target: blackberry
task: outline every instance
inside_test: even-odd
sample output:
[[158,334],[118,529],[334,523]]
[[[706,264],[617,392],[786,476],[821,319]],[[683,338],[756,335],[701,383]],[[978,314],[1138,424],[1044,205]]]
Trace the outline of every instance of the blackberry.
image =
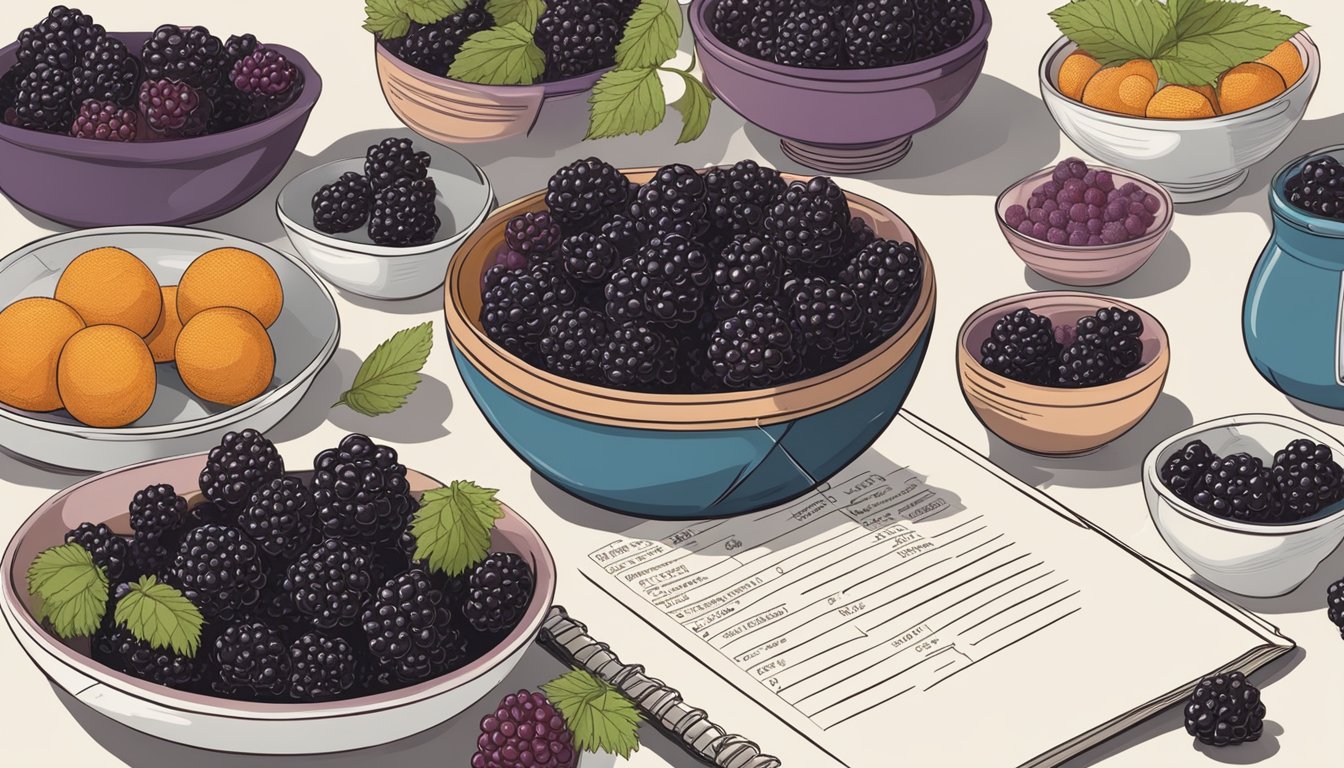
[[149,643],[139,640],[125,626],[113,626],[109,623],[95,634],[92,644],[93,659],[115,670],[155,684],[177,689],[190,688],[198,678],[198,666],[193,658],[177,654],[168,649],[154,648]]
[[26,70],[42,65],[65,71],[75,69],[83,55],[107,35],[102,25],[94,24],[92,17],[78,10],[59,5],[53,7],[45,18],[32,27],[22,30],[18,37],[16,53],[18,65]]
[[168,576],[176,556],[177,541],[167,542],[139,539],[132,539],[128,546],[129,572],[145,575],[153,575],[164,579]]
[[677,376],[676,356],[677,347],[673,340],[661,330],[647,324],[632,323],[612,329],[601,352],[600,371],[607,384],[626,389],[646,390],[671,388],[676,382]]
[[1105,350],[1127,374],[1138,368],[1142,358],[1143,344],[1140,337],[1143,331],[1143,321],[1136,312],[1115,307],[1099,309],[1094,315],[1080,318],[1075,327],[1078,339]]
[[868,340],[874,343],[884,340],[894,332],[904,320],[911,305],[921,286],[924,267],[922,257],[913,243],[876,239],[850,258],[839,279],[854,291],[865,313]]
[[255,430],[248,429],[226,434],[219,445],[211,450],[199,479],[201,491],[206,498],[224,510],[238,510],[248,503],[256,491],[284,475],[284,462],[273,443]]
[[79,105],[90,99],[113,104],[123,108],[134,107],[137,101],[142,73],[140,62],[119,39],[105,36],[83,53],[77,66],[73,69],[71,90],[74,104]]
[[337,181],[323,186],[313,195],[312,206],[314,227],[322,232],[333,234],[348,232],[361,228],[367,223],[372,206],[372,191],[366,178],[353,171],[344,173]]
[[314,459],[313,496],[319,521],[324,535],[372,544],[394,540],[405,528],[418,506],[410,491],[406,476],[406,467],[398,462],[398,455],[394,448],[377,444],[364,435],[352,434],[346,436],[336,448],[324,450]]
[[263,622],[246,621],[228,625],[216,638],[210,652],[213,676],[212,687],[217,693],[250,698],[275,696],[283,692],[289,680],[290,660],[287,646],[273,629]]
[[357,656],[351,643],[343,637],[316,632],[310,632],[296,639],[288,648],[288,691],[291,698],[301,701],[321,701],[340,697],[351,691],[355,684],[357,671]]
[[265,557],[284,560],[292,559],[309,545],[314,534],[315,512],[312,494],[299,478],[283,477],[272,481],[254,493],[249,504],[238,516],[237,524],[256,544]]
[[189,600],[198,606],[207,619],[231,620],[255,604],[266,581],[266,575],[257,546],[240,529],[217,524],[205,524],[189,531],[182,540],[167,575],[168,580],[180,589]]
[[373,191],[377,192],[400,180],[417,180],[426,179],[431,160],[429,153],[415,150],[411,139],[389,137],[367,149],[365,163],[365,175]]
[[1216,457],[1208,446],[1201,440],[1194,440],[1187,444],[1164,463],[1159,473],[1160,478],[1164,485],[1179,497],[1187,502],[1194,503],[1195,496],[1203,489],[1204,478],[1210,464]]
[[177,493],[172,485],[158,484],[147,487],[136,493],[129,504],[129,519],[136,541],[168,543],[176,540],[187,519],[187,501]]
[[513,553],[493,552],[474,567],[469,576],[467,598],[463,608],[463,614],[474,629],[485,634],[498,634],[510,631],[518,624],[531,600],[534,584],[533,569],[518,555]]
[[718,37],[732,47],[741,50],[748,44],[759,0],[720,0],[713,11],[712,28]]
[[400,179],[375,192],[369,221],[368,232],[373,242],[381,245],[408,246],[432,242],[441,225],[441,220],[436,211],[437,190],[433,179],[426,178],[413,180]]
[[269,567],[266,585],[262,588],[257,602],[246,614],[246,618],[266,623],[283,635],[289,636],[296,627],[305,626],[310,622],[299,612],[291,594],[284,589],[284,578],[290,564],[280,564],[273,561]]
[[91,99],[83,102],[70,130],[71,135],[78,138],[111,141],[129,142],[135,140],[138,126],[138,113],[133,110],[121,108],[115,104],[102,102]]
[[858,0],[844,27],[845,43],[851,65],[858,68],[878,68],[909,62],[914,58],[918,21],[915,4],[909,0]]
[[741,310],[735,315],[719,323],[710,337],[707,354],[714,373],[729,389],[762,388],[782,383],[801,374],[803,359],[799,334],[785,311],[772,303],[760,302]]
[[1285,188],[1289,202],[1301,210],[1329,218],[1344,220],[1344,166],[1333,156],[1326,155],[1307,161],[1300,172],[1287,180]]
[[252,34],[248,33],[243,35],[230,35],[224,43],[223,48],[223,62],[231,69],[233,64],[239,60],[254,53],[260,46],[258,39]]
[[1274,522],[1280,519],[1283,509],[1269,472],[1259,459],[1246,453],[1238,453],[1225,457],[1216,457],[1211,460],[1203,479],[1202,487],[1194,496],[1194,506],[1217,516],[1251,522]]
[[264,117],[264,104],[258,104],[252,97],[239,91],[228,82],[206,89],[205,94],[211,105],[207,126],[207,133],[220,133],[242,127],[255,122]]
[[914,52],[916,60],[928,58],[949,50],[968,38],[974,24],[974,11],[970,0],[941,0],[931,9],[920,8],[920,3],[915,2],[919,15]]
[[585,307],[564,310],[555,315],[540,340],[540,351],[546,369],[561,376],[581,381],[595,381],[600,373],[601,356],[609,331],[606,317]]
[[714,167],[705,174],[705,183],[707,190],[707,213],[712,230],[729,235],[739,235],[760,232],[768,210],[787,186],[777,170],[761,166],[751,160],[743,160],[728,168]]
[[401,40],[397,52],[398,57],[417,68],[438,76],[445,76],[466,40],[475,33],[495,26],[495,20],[480,2],[472,2],[464,9],[429,25],[413,24],[410,30]]
[[223,43],[205,27],[195,26],[185,28],[168,24],[158,27],[142,46],[141,57],[146,79],[157,81],[170,81],[187,85],[195,91],[222,83],[228,75],[224,68],[226,56]]
[[989,371],[1017,381],[1042,386],[1050,385],[1056,376],[1055,364],[1061,351],[1050,319],[1023,308],[1010,313],[995,323],[988,338],[981,345],[981,364]]
[[1330,447],[1305,439],[1293,441],[1275,455],[1271,470],[1272,480],[1279,498],[1284,506],[1283,515],[1286,522],[1309,517],[1344,498],[1344,469],[1334,460]]
[[782,263],[772,245],[758,237],[742,235],[729,242],[720,254],[713,273],[713,286],[715,293],[714,309],[717,316],[725,318],[760,300],[766,300],[778,293],[782,285],[783,271]]
[[140,112],[145,116],[149,129],[166,138],[186,138],[202,135],[207,131],[212,106],[195,87],[185,83],[168,80],[147,80],[141,84],[139,95]]
[[615,248],[618,258],[622,260],[634,255],[643,243],[643,239],[639,232],[637,224],[625,214],[617,214],[600,226],[599,233]]
[[343,540],[328,538],[303,554],[287,569],[283,584],[284,591],[289,594],[297,611],[309,619],[313,626],[326,629],[356,625],[373,589],[373,557],[368,547]]
[[662,166],[647,183],[639,189],[628,211],[639,233],[646,239],[675,234],[692,239],[699,238],[708,229],[707,212],[708,190],[704,176],[690,166],[681,163]]
[[785,65],[813,68],[836,68],[844,65],[846,61],[844,34],[836,22],[828,0],[802,0],[795,3],[791,11],[781,23],[775,49],[774,62]]
[[523,272],[506,271],[493,273],[492,283],[483,296],[481,322],[488,336],[513,354],[526,358],[532,358],[541,335],[554,313],[577,305],[577,295],[571,285],[546,265],[536,265]]
[[1078,388],[1099,386],[1115,382],[1124,378],[1127,372],[1119,360],[1108,350],[1080,338],[1061,351],[1056,369],[1057,376],[1053,384],[1065,388]]
[[1330,584],[1327,589],[1327,618],[1340,629],[1341,637],[1344,637],[1344,578]]
[[130,558],[128,542],[122,537],[112,532],[107,525],[84,522],[65,534],[64,539],[66,543],[77,543],[89,553],[94,563],[103,569],[108,582],[117,582],[127,575],[127,568]]
[[549,3],[537,22],[535,41],[546,56],[546,66],[543,76],[544,81],[553,81],[576,77],[615,65],[615,48],[620,39],[622,30],[615,18],[601,14],[590,3],[571,1]]
[[229,80],[236,89],[245,94],[264,97],[280,95],[293,87],[299,76],[298,69],[281,53],[275,49],[262,47],[236,61],[230,69]]
[[805,342],[812,348],[835,360],[847,360],[856,348],[865,319],[864,312],[854,292],[845,283],[821,277],[807,277],[785,286],[786,299],[791,303],[794,318]]
[[17,125],[29,129],[55,133],[69,133],[76,115],[73,99],[73,77],[67,70],[55,68],[44,61],[38,64],[19,80],[13,108]]
[[803,268],[825,268],[843,257],[847,231],[850,227],[850,215],[847,199],[843,191],[829,177],[819,176],[807,182],[797,181],[790,184],[774,203],[764,221],[764,227],[768,237],[785,262]]
[[590,232],[581,232],[567,238],[560,243],[559,256],[560,263],[567,275],[577,283],[588,285],[604,285],[622,257],[616,247],[603,235]]
[[552,217],[565,232],[572,233],[595,227],[608,220],[616,213],[626,210],[632,196],[632,184],[619,170],[607,163],[594,157],[575,161],[557,170],[548,181],[545,202]]
[[850,223],[850,229],[846,237],[845,253],[850,254],[857,254],[877,240],[876,234],[864,219],[855,216]]
[[377,664],[395,681],[405,684],[420,682],[460,666],[465,659],[466,649],[464,639],[454,626],[442,592],[434,586],[428,573],[420,568],[414,568],[387,581],[379,590],[362,614],[362,626],[368,639],[369,649]]
[[1202,743],[1213,746],[1227,746],[1258,740],[1262,733],[1266,708],[1260,698],[1260,691],[1246,679],[1242,672],[1222,673],[1200,679],[1184,709],[1186,731]]
[[767,61],[773,61],[781,30],[785,21],[798,0],[759,0],[754,20],[749,30],[747,38],[740,43],[740,50],[753,57]]
[[561,714],[543,693],[521,690],[503,697],[494,711],[481,720],[476,752],[472,756],[469,768],[517,768],[521,755],[528,755],[530,759],[527,765],[537,768],[573,768],[578,758],[578,751],[573,742],[573,736]]
[[552,252],[561,241],[562,234],[560,228],[553,220],[549,212],[526,212],[510,220],[505,229],[505,241],[509,249],[526,257],[543,255]]
[[604,291],[608,316],[617,321],[648,321],[672,324],[688,324],[696,321],[704,304],[706,289],[712,276],[708,257],[693,241],[675,233],[652,240],[633,257],[626,259],[613,274]]

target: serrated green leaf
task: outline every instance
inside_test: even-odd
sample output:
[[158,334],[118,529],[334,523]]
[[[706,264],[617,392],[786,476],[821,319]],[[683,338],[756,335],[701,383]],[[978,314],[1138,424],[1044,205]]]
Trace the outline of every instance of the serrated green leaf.
[[425,561],[430,569],[454,576],[464,572],[488,554],[495,521],[504,515],[496,498],[497,489],[483,488],[469,481],[454,481],[450,486],[424,492],[410,529],[416,541],[416,559]]
[[449,69],[448,77],[464,82],[492,85],[514,85],[531,84],[540,77],[545,67],[545,56],[534,40],[531,31],[515,21],[501,26],[475,33],[466,42]]
[[366,416],[377,416],[393,412],[402,407],[421,381],[420,371],[425,364],[432,348],[433,336],[432,323],[427,323],[400,331],[379,345],[360,367],[352,385],[333,406],[344,405]]
[[487,0],[486,9],[499,25],[517,23],[526,29],[535,31],[538,20],[546,8],[545,0]]
[[1049,13],[1062,33],[1105,66],[1111,66],[1136,58],[1151,59],[1171,44],[1175,33],[1173,21],[1159,0],[1074,0]]
[[1152,59],[1159,78],[1166,83],[1189,86],[1216,85],[1221,74],[1228,68],[1220,63],[1199,58],[1197,51],[1192,51],[1178,43],[1168,48],[1164,53]]
[[404,11],[414,22],[421,24],[432,24],[462,10],[468,6],[468,0],[398,0]]
[[682,115],[683,125],[677,144],[693,141],[699,138],[707,127],[710,118],[711,104],[715,97],[709,89],[697,78],[689,72],[677,71],[686,87],[683,95],[670,105]]
[[1196,3],[1188,0],[1179,9],[1182,15],[1175,28],[1174,40],[1160,56],[1166,60],[1189,62],[1194,66],[1202,65],[1219,66],[1221,71],[1262,57],[1307,27],[1278,11],[1259,6],[1221,0],[1205,0]]
[[158,581],[155,576],[142,576],[117,603],[114,614],[116,624],[126,627],[134,636],[156,648],[167,648],[180,655],[194,656],[199,646],[204,619],[199,609],[175,587]]
[[108,596],[108,579],[102,568],[95,564],[90,553],[76,542],[45,549],[31,563],[27,572],[29,594],[42,600],[38,610],[38,619],[47,621],[58,636],[67,638],[91,635],[98,627],[105,613]]
[[374,34],[380,39],[393,39],[403,37],[409,30],[411,19],[402,6],[400,0],[366,0],[365,8],[366,18],[363,26],[368,31]]
[[607,73],[597,82],[590,97],[590,125],[585,139],[604,138],[634,133],[642,134],[658,126],[665,117],[666,105],[658,70],[653,67],[642,69],[618,69]]
[[638,730],[641,720],[640,712],[630,700],[609,684],[584,670],[573,670],[541,686],[547,698],[563,717],[574,738],[575,747],[583,751],[608,753],[626,759],[639,748]]
[[683,18],[677,0],[642,0],[627,25],[616,50],[617,67],[621,69],[640,69],[663,64],[676,55],[682,30]]
[[1172,20],[1174,28],[1179,31],[1182,25],[1184,20],[1190,12],[1211,0],[1167,0],[1165,6],[1167,13]]

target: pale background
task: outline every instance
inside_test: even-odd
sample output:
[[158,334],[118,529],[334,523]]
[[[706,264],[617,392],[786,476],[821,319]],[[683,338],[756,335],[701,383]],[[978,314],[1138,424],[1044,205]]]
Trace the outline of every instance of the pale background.
[[[964,105],[936,129],[915,139],[913,153],[898,166],[843,185],[886,204],[908,220],[923,239],[937,267],[940,305],[932,346],[907,406],[1030,483],[1040,486],[1141,551],[1188,573],[1163,544],[1150,521],[1138,483],[1138,464],[1153,444],[1190,424],[1239,412],[1302,413],[1256,374],[1243,351],[1239,315],[1246,279],[1269,233],[1265,184],[1287,159],[1344,140],[1344,98],[1330,53],[1344,47],[1344,21],[1329,2],[1278,0],[1277,7],[1308,23],[1326,59],[1324,76],[1304,122],[1274,156],[1254,168],[1246,185],[1223,199],[1179,208],[1173,229],[1152,261],[1133,277],[1103,291],[1134,301],[1160,318],[1172,336],[1173,356],[1166,392],[1146,420],[1122,439],[1083,460],[1049,460],[1024,454],[987,435],[959,395],[954,364],[954,332],[972,309],[1005,295],[1057,286],[1025,270],[997,232],[991,201],[1008,184],[1077,151],[1058,131],[1037,95],[1037,61],[1057,35],[1045,12],[1063,0],[991,0],[995,26],[985,73]],[[494,435],[472,403],[451,361],[443,328],[442,292],[391,304],[338,294],[344,334],[340,348],[303,405],[270,433],[294,466],[354,430],[398,446],[406,463],[443,479],[471,478],[494,488],[543,532],[562,570],[558,600],[622,655],[674,684],[728,729],[747,735],[794,768],[825,768],[836,765],[791,730],[628,615],[577,575],[573,525],[627,528],[630,523],[577,503],[531,473]],[[282,183],[320,162],[359,155],[387,131],[401,129],[379,92],[360,0],[232,0],[228,2],[152,2],[144,0],[84,0],[80,5],[110,30],[148,30],[166,21],[204,25],[220,36],[245,32],[302,50],[324,77],[324,91],[296,153],[275,183],[238,211],[201,225],[291,250],[272,211]],[[0,735],[6,765],[249,768],[268,766],[462,766],[473,748],[477,721],[506,690],[540,685],[560,668],[535,648],[503,687],[453,723],[380,749],[343,755],[280,759],[213,754],[155,740],[113,723],[55,692],[7,633],[0,633]],[[1274,767],[1339,765],[1339,729],[1344,713],[1344,642],[1325,616],[1325,587],[1344,574],[1344,552],[1336,552],[1301,589],[1277,600],[1235,600],[1279,626],[1302,647],[1255,678],[1264,686],[1269,721],[1259,743],[1219,751],[1194,746],[1173,709],[1074,761],[1069,767],[1136,768],[1258,763]],[[703,165],[754,157],[788,171],[802,171],[780,154],[776,139],[718,104],[704,138],[676,148],[677,116],[648,136],[579,144],[586,122],[584,102],[577,99],[549,106],[530,139],[460,148],[487,169],[503,202],[539,188],[555,167],[591,153],[626,167],[677,161]],[[428,320],[435,321],[435,345],[422,386],[401,412],[374,420],[327,407],[350,382],[363,356],[392,332]],[[41,469],[0,453],[0,535],[6,539],[39,502],[80,477]],[[2,202],[0,208],[0,253],[63,228]],[[643,748],[628,764],[637,768],[696,764],[648,727]],[[1030,685],[1012,692],[989,691],[966,707],[996,707],[1031,729]],[[5,39],[46,14],[48,0],[7,0],[0,13]],[[1158,629],[1152,645],[1096,670],[1093,686],[1161,651]],[[1344,438],[1344,415],[1316,412],[1323,427]],[[919,711],[892,728],[912,727],[937,713]]]

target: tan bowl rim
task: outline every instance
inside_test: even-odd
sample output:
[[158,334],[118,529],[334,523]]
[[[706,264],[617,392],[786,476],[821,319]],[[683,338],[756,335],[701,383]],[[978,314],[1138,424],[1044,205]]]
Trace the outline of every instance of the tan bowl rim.
[[1008,225],[1003,216],[1004,210],[1003,204],[1008,195],[1053,172],[1054,167],[1048,167],[1037,171],[1011,184],[1000,193],[994,204],[995,216],[1001,228],[1006,228],[1011,234],[1005,233],[1006,237],[1018,237],[1052,251],[1061,257],[1077,254],[1083,256],[1102,251],[1110,251],[1122,246],[1134,246],[1126,249],[1126,253],[1131,253],[1164,236],[1174,221],[1174,201],[1169,191],[1161,185],[1145,176],[1134,172],[1103,165],[1088,164],[1088,170],[1104,171],[1137,184],[1164,201],[1165,213],[1161,220],[1156,220],[1140,238],[1116,244],[1073,246],[1066,244],[1057,244],[1022,233]]
[[[465,280],[464,265],[486,234],[518,213],[533,208],[545,196],[542,189],[500,207],[464,242],[449,266],[445,287],[445,312],[449,335],[457,350],[483,375],[514,396],[544,410],[580,420],[616,426],[651,430],[724,429],[756,427],[785,422],[826,410],[870,391],[907,360],[932,321],[937,293],[932,262],[917,234],[913,240],[925,263],[920,292],[901,327],[868,354],[826,373],[772,388],[704,394],[656,394],[625,391],[577,382],[536,368],[499,347],[463,312],[460,297],[466,289],[480,290],[477,280]],[[848,201],[882,212],[914,233],[904,219],[874,200],[846,191]],[[653,175],[656,167],[621,169],[632,180]],[[781,173],[785,181],[808,180],[808,175]]]
[[435,75],[410,65],[391,52],[382,41],[374,38],[375,53],[378,58],[387,62],[408,76],[421,82],[443,88],[466,88],[489,94],[516,94],[529,90],[546,91],[549,87],[558,91],[557,95],[573,93],[588,89],[604,75],[616,67],[608,67],[578,76],[554,81],[514,85],[491,85],[465,82],[442,76]]
[[1140,117],[1102,110],[1065,96],[1058,88],[1049,72],[1051,61],[1071,45],[1077,50],[1081,48],[1065,36],[1061,36],[1048,48],[1039,65],[1038,77],[1043,88],[1048,88],[1052,94],[1088,112],[1113,118],[1123,125],[1152,128],[1164,124],[1175,124],[1193,126],[1212,126],[1240,121],[1272,108],[1310,80],[1315,84],[1317,77],[1308,77],[1313,73],[1319,73],[1319,49],[1310,36],[1303,30],[1289,39],[1305,52],[1303,75],[1283,92],[1268,101],[1250,108],[1227,114],[1206,118],[1181,119]]

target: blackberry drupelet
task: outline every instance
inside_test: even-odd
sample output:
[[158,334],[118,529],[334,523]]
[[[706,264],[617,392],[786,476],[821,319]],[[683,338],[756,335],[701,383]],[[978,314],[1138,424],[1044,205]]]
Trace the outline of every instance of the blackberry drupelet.
[[1340,629],[1341,637],[1344,638],[1344,578],[1330,584],[1327,589],[1327,618]]
[[158,81],[166,80],[186,84],[195,89],[204,89],[220,83],[228,76],[224,68],[225,54],[223,43],[206,28],[201,26],[184,27],[168,24],[158,27],[142,46],[141,57],[146,79]]
[[623,31],[616,18],[602,14],[590,3],[579,0],[560,0],[549,3],[538,20],[534,39],[545,54],[546,62],[543,81],[555,81],[579,76],[615,65],[615,50]]
[[316,632],[310,632],[301,636],[288,647],[288,694],[293,699],[301,701],[321,701],[340,697],[347,694],[355,686],[358,664],[355,650],[349,641],[343,637]]
[[540,350],[545,369],[562,376],[581,381],[595,381],[600,373],[601,356],[609,331],[607,320],[603,315],[585,307],[560,311],[554,316],[540,339]]
[[376,244],[398,246],[418,245],[432,241],[441,226],[441,221],[436,212],[437,189],[432,178],[413,180],[398,180],[375,192],[368,227],[369,236]]
[[639,189],[629,209],[630,218],[635,222],[637,230],[646,240],[674,234],[691,239],[698,239],[708,229],[707,212],[708,190],[704,176],[690,166],[682,164],[669,164],[658,169],[650,180]]
[[611,329],[601,353],[600,368],[601,375],[609,385],[625,389],[646,390],[668,389],[675,384],[678,376],[676,361],[677,346],[665,331],[648,324],[632,323]]
[[73,90],[73,78],[67,70],[57,69],[44,61],[38,64],[19,80],[13,108],[18,125],[29,129],[55,133],[68,133],[72,126],[76,113],[72,98]]
[[83,55],[106,36],[105,28],[93,22],[92,16],[62,5],[55,5],[45,18],[32,27],[22,30],[18,36],[16,52],[17,64],[25,70],[31,70],[41,63],[66,72],[76,67]]
[[876,68],[905,63],[913,59],[917,33],[918,18],[914,3],[910,0],[858,0],[844,26],[845,41],[850,63],[856,68]]
[[315,508],[312,494],[299,478],[283,477],[272,481],[254,493],[249,504],[238,516],[237,524],[255,543],[265,557],[285,561],[296,557],[310,545],[315,532]]
[[677,234],[670,234],[652,240],[633,257],[624,261],[614,273],[605,288],[606,308],[608,316],[617,322],[640,321],[670,324],[688,324],[695,323],[705,302],[706,289],[712,277],[709,258],[695,242]]
[[138,126],[138,113],[133,110],[120,107],[115,104],[102,102],[91,99],[83,102],[70,130],[71,135],[78,138],[108,141],[130,142],[135,140]]
[[509,631],[519,622],[531,599],[534,586],[534,574],[527,562],[515,553],[492,552],[470,572],[466,600],[463,606],[464,616],[476,631],[488,634],[497,634]]
[[1201,440],[1195,440],[1188,443],[1166,461],[1160,470],[1159,476],[1164,485],[1180,498],[1193,504],[1196,495],[1203,489],[1204,478],[1210,464],[1216,457],[1208,446]]
[[829,177],[819,176],[806,182],[798,181],[791,183],[774,203],[764,221],[764,227],[768,237],[786,263],[804,269],[826,268],[843,256],[846,238],[850,225],[850,215],[847,199],[843,191]]
[[615,246],[603,235],[590,232],[581,232],[567,238],[560,243],[558,256],[560,264],[568,277],[577,283],[587,285],[604,285],[621,259],[620,254]]
[[774,62],[785,65],[812,68],[836,68],[844,65],[847,61],[844,33],[836,22],[828,0],[798,0],[781,23],[774,53]]
[[743,160],[728,168],[717,167],[709,170],[704,177],[707,190],[707,213],[712,231],[726,235],[754,234],[760,231],[768,211],[787,186],[776,169],[761,166],[752,160]]
[[129,545],[126,539],[114,533],[107,525],[84,522],[65,534],[64,539],[65,543],[76,543],[89,552],[94,563],[103,569],[108,581],[114,583],[120,581],[126,574],[130,560]]
[[894,332],[904,320],[921,286],[924,268],[922,257],[914,244],[883,239],[876,239],[850,258],[840,275],[840,280],[854,291],[865,314],[867,340],[874,343],[884,340]]
[[238,528],[215,524],[206,524],[191,530],[182,539],[172,565],[168,568],[167,579],[198,607],[207,619],[230,621],[254,605],[267,578],[257,546]]
[[336,448],[324,450],[314,459],[313,494],[318,519],[325,537],[339,537],[371,545],[395,540],[405,528],[418,506],[410,492],[405,466],[399,463],[396,449],[375,443],[364,435],[352,434],[346,436]]
[[464,639],[454,626],[442,592],[434,586],[429,573],[419,568],[414,568],[390,579],[377,590],[373,600],[363,612],[362,624],[373,659],[391,679],[404,684],[415,683],[443,673],[458,666],[465,660],[466,648]]
[[1272,481],[1270,473],[1259,459],[1246,453],[1238,453],[1225,457],[1216,457],[1210,462],[1203,480],[1203,486],[1195,495],[1193,503],[1199,508],[1217,516],[1250,522],[1276,522],[1282,518],[1283,507]]
[[632,198],[632,184],[619,170],[607,163],[594,157],[575,161],[557,170],[548,181],[545,202],[551,215],[566,233],[573,233],[597,226],[626,209]]
[[495,26],[495,21],[482,2],[472,2],[460,11],[432,24],[426,25],[413,24],[410,30],[401,40],[396,50],[399,58],[417,68],[438,76],[445,76],[463,45],[473,34]]
[[287,570],[283,583],[283,590],[289,594],[297,611],[308,619],[314,627],[326,629],[356,625],[374,587],[373,557],[368,547],[343,540],[328,538],[303,554]]
[[177,493],[172,485],[158,484],[147,487],[136,493],[129,504],[129,520],[135,539],[140,541],[169,543],[176,540],[187,520],[187,501]]
[[1266,709],[1260,697],[1260,691],[1246,679],[1240,671],[1204,677],[1196,686],[1184,708],[1186,731],[1202,743],[1213,746],[1227,746],[1260,739]]
[[1334,459],[1330,447],[1305,439],[1293,441],[1275,455],[1271,470],[1272,480],[1277,494],[1284,506],[1283,517],[1286,522],[1309,517],[1344,498],[1344,469]]
[[1344,166],[1332,155],[1324,155],[1306,162],[1300,172],[1287,180],[1285,187],[1289,202],[1301,210],[1329,218],[1344,220]]
[[137,638],[126,627],[114,626],[109,623],[95,633],[92,644],[93,658],[103,664],[116,670],[155,684],[177,689],[191,688],[198,676],[198,666],[193,658],[177,654],[168,649],[155,648]]
[[1023,308],[1010,313],[995,323],[988,338],[980,345],[981,363],[988,371],[1025,383],[1043,386],[1052,384],[1057,375],[1055,364],[1061,351],[1050,319]]
[[197,89],[186,83],[168,80],[147,80],[141,84],[139,95],[139,106],[149,128],[164,138],[186,138],[203,135],[208,127],[212,106]]
[[426,178],[431,160],[428,152],[416,151],[410,139],[390,137],[367,149],[365,163],[365,175],[374,192],[384,189],[399,180],[417,180]]
[[210,451],[199,479],[201,491],[206,498],[224,510],[237,510],[249,502],[256,491],[284,475],[284,462],[273,443],[255,430],[247,429],[240,432],[231,432],[226,434],[219,445]]
[[848,360],[857,347],[865,320],[864,311],[855,294],[845,283],[822,277],[809,277],[786,284],[784,290],[786,299],[790,304],[795,322],[802,334],[803,340],[810,347],[833,361]]
[[1127,374],[1139,367],[1143,351],[1141,336],[1144,322],[1136,312],[1115,307],[1099,309],[1094,315],[1080,318],[1075,327],[1078,339],[1105,350]]
[[726,318],[758,301],[767,300],[779,294],[783,281],[783,265],[774,247],[759,237],[742,235],[729,242],[720,254],[714,269],[712,282],[715,294],[714,309],[717,317]]
[[718,324],[710,336],[707,353],[712,370],[725,386],[731,389],[762,388],[785,382],[798,376],[802,372],[803,360],[800,335],[785,310],[770,302],[757,302]]
[[511,219],[505,227],[505,242],[510,249],[527,257],[539,257],[552,252],[561,241],[562,235],[560,228],[547,211],[533,212],[529,211]]
[[471,759],[470,768],[518,768],[520,756],[525,754],[530,757],[529,768],[574,768],[578,759],[578,751],[573,743],[573,737],[563,717],[542,692],[521,691],[503,697],[494,711],[481,720],[477,748]]
[[500,271],[488,275],[487,289],[483,296],[481,322],[488,336],[510,352],[526,359],[535,359],[537,344],[553,313],[577,305],[577,294],[566,280],[546,265],[532,265],[525,271]]
[[289,680],[290,662],[288,648],[276,631],[263,622],[244,621],[229,625],[216,637],[210,652],[212,687],[216,692],[235,697],[252,698],[277,696],[283,692]]
[[123,108],[134,107],[137,101],[142,73],[140,62],[119,39],[105,36],[84,53],[72,73],[72,97],[75,105],[83,105],[85,101],[90,99],[113,104]]
[[353,231],[367,224],[372,206],[372,191],[365,177],[351,170],[343,174],[338,180],[323,186],[315,193],[312,202],[314,227],[322,232],[333,234]]

